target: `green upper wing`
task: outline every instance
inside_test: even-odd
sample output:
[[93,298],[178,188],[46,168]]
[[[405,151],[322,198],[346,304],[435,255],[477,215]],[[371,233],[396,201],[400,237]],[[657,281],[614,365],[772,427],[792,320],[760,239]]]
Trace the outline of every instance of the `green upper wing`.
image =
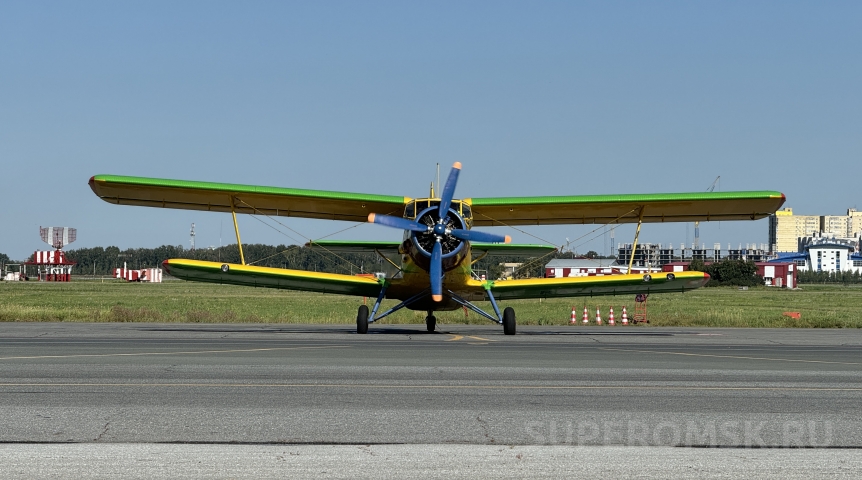
[[230,212],[232,200],[237,213],[272,215],[365,222],[369,213],[401,214],[405,205],[410,199],[405,197],[259,186],[110,175],[96,175],[90,179],[89,184],[94,193],[105,201],[115,204],[224,212]]
[[[766,217],[784,204],[785,196],[776,190],[743,192],[681,193],[569,196],[476,198],[464,200],[472,206],[473,224],[477,226],[612,223],[636,223],[642,208],[644,222],[669,222],[723,220],[751,220]],[[110,175],[96,175],[88,182],[94,193],[105,201],[116,204],[226,212],[231,212],[231,201],[237,213],[258,214],[366,222],[369,213],[401,215],[409,197],[258,186]]]
[[[391,253],[397,253],[402,242],[396,241],[354,241],[332,240],[321,240],[308,243],[304,246],[337,253],[373,253],[377,251],[384,254]],[[555,251],[556,247],[550,245],[528,244],[500,244],[471,242],[471,247],[474,254],[485,253],[492,256],[498,255],[541,256]]]
[[471,205],[474,225],[479,226],[570,224],[601,224],[637,222],[643,207],[643,222],[671,222],[741,220],[753,220],[765,217],[775,212],[785,202],[785,195],[776,191],[741,191],[735,192],[670,193],[570,196],[516,197],[476,198],[464,200]]

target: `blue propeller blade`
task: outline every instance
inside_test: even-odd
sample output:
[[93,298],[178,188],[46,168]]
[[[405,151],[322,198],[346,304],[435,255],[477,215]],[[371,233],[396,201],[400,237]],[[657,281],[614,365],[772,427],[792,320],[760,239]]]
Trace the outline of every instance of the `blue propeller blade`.
[[461,168],[461,162],[455,162],[444,187],[441,197],[441,201],[439,207],[439,217],[437,218],[443,219],[447,216],[456,187],[458,178]]
[[405,218],[386,215],[373,214],[369,214],[368,222],[373,223],[416,232],[427,232],[430,227]]
[[450,232],[451,236],[462,240],[469,241],[496,243],[510,243],[512,238],[507,235],[500,235],[477,231],[461,229],[455,229]]
[[439,241],[434,244],[432,252],[429,272],[431,287],[432,299],[436,302],[442,301],[442,247]]

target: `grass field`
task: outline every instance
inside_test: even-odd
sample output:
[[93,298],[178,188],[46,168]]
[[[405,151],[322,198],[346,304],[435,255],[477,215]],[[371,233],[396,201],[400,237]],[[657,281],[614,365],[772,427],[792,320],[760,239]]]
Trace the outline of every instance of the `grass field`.
[[[25,282],[0,282],[0,321],[129,322],[276,323],[353,324],[361,298],[246,287],[173,281],[160,284],[130,283],[106,278],[104,282],[80,280],[69,283]],[[862,328],[862,287],[818,286],[793,291],[763,287],[742,291],[732,288],[704,288],[688,293],[654,295],[649,298],[648,313],[651,326],[772,327]],[[569,322],[572,306],[576,308],[579,319],[585,305],[593,318],[598,305],[606,321],[608,308],[613,305],[618,323],[624,304],[633,314],[634,304],[633,295],[607,297],[509,301],[501,303],[501,307],[515,307],[520,325],[563,325]],[[460,311],[437,313],[439,323],[491,323],[471,312],[468,316]],[[423,323],[425,313],[403,310],[379,322],[388,324]],[[801,319],[792,319],[782,314],[789,311],[801,313]],[[490,303],[482,302],[480,306],[490,311]],[[383,307],[393,306],[396,302],[386,301]]]

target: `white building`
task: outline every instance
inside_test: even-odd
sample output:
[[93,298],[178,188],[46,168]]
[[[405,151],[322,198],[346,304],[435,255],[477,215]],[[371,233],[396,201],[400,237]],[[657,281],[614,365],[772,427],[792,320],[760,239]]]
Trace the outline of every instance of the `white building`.
[[859,251],[859,243],[848,239],[826,238],[813,237],[803,247],[803,252],[795,254],[779,256],[775,261],[794,261],[800,271],[809,271],[833,273],[845,271],[862,273],[862,256]]
[[[574,259],[552,259],[545,267],[545,278],[577,277],[600,276],[626,274],[628,271],[628,265],[619,263],[614,259],[595,259],[578,258]],[[641,273],[658,272],[662,271],[660,266],[647,267],[639,266],[632,266],[632,273]]]

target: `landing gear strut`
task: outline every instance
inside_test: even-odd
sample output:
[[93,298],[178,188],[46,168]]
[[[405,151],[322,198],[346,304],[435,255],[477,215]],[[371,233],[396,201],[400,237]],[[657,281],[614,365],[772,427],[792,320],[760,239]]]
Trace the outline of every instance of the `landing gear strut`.
[[465,299],[459,296],[454,292],[448,289],[449,298],[455,302],[504,327],[504,335],[515,335],[516,331],[516,326],[515,313],[513,308],[507,306],[502,315],[490,288],[486,287],[486,293],[496,315],[496,317],[489,314],[484,311]]
[[368,326],[369,310],[366,305],[361,305],[358,310],[357,321],[356,319],[357,327],[357,334],[366,334],[368,330]]
[[[388,284],[384,284],[370,314],[366,304],[359,307],[357,318],[357,334],[366,334],[368,330],[368,325],[416,302],[423,299],[427,299],[430,294],[430,288],[422,291],[382,313],[378,315],[377,312],[384,298]],[[501,313],[490,288],[486,287],[486,293],[494,310],[495,316],[485,312],[472,303],[461,297],[451,290],[447,290],[448,297],[456,303],[465,307],[494,322],[503,326],[505,335],[516,335],[516,325],[514,308],[508,307]],[[434,332],[436,328],[436,318],[432,310],[427,312],[426,321],[427,332]]]
[[436,327],[436,323],[437,319],[436,318],[433,314],[433,311],[428,311],[428,315],[426,317],[426,323],[427,331],[430,332],[434,332]]

